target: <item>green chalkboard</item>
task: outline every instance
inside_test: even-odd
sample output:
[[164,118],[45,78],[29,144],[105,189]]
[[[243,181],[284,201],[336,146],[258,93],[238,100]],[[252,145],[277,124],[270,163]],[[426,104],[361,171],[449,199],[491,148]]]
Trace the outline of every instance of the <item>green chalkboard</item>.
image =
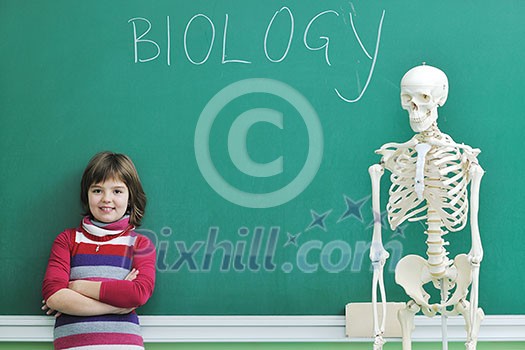
[[[177,1],[26,1],[2,0],[0,6],[0,262],[2,275],[1,314],[40,314],[40,284],[53,239],[63,228],[76,226],[80,222],[79,181],[86,162],[98,151],[109,150],[130,154],[137,166],[149,199],[145,221],[140,230],[155,242],[158,254],[156,291],[141,313],[156,315],[253,315],[342,314],[346,302],[371,300],[371,273],[368,253],[373,223],[368,167],[380,160],[373,150],[390,141],[404,142],[412,137],[406,113],[399,105],[399,82],[405,71],[425,61],[446,71],[450,82],[449,100],[440,110],[439,128],[458,141],[483,150],[478,159],[486,171],[481,187],[480,226],[485,252],[480,281],[480,304],[488,314],[525,314],[522,292],[525,273],[522,262],[525,188],[520,180],[525,172],[521,147],[525,120],[521,105],[525,91],[525,30],[523,1],[384,1],[378,0],[330,1]],[[402,302],[407,298],[394,281],[393,269],[400,257],[410,253],[425,255],[425,237],[421,223],[410,223],[393,232],[385,225],[382,239],[391,254],[385,273],[389,300]],[[469,226],[464,231],[447,235],[451,257],[470,250]],[[389,178],[382,177],[382,206],[386,204]]]

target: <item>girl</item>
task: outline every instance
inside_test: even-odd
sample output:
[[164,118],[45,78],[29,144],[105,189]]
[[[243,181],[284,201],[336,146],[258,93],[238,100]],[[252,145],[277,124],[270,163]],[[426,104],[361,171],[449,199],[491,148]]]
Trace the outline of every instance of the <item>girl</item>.
[[42,309],[49,315],[55,313],[54,343],[55,349],[74,349],[98,345],[104,349],[122,348],[127,349],[144,349],[138,318],[134,310],[145,303],[153,293],[155,278],[155,248],[149,239],[135,232],[134,228],[140,225],[146,205],[146,197],[136,170],[130,158],[122,154],[103,152],[93,157],[84,171],[81,182],[81,201],[86,214],[78,228],[66,230],[57,236],[53,244],[42,288],[44,299]]

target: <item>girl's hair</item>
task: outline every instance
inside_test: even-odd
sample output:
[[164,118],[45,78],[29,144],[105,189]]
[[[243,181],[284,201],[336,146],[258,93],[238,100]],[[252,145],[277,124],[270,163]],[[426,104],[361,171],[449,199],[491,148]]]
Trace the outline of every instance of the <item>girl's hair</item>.
[[102,183],[109,179],[113,179],[121,181],[126,185],[129,191],[128,210],[130,217],[130,223],[135,226],[140,226],[145,211],[146,203],[146,197],[136,169],[131,159],[126,155],[106,151],[96,154],[90,161],[84,171],[81,181],[81,201],[85,215],[92,215],[89,209],[88,194],[89,188],[94,184]]

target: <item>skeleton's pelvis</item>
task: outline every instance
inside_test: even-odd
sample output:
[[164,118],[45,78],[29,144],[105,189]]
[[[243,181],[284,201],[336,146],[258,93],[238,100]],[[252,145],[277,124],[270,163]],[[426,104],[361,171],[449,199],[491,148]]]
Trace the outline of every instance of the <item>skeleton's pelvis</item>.
[[[396,266],[395,275],[396,283],[402,287],[407,295],[415,301],[426,315],[432,316],[439,312],[441,313],[448,312],[447,308],[455,306],[463,299],[467,296],[469,287],[472,281],[472,269],[467,254],[459,254],[454,260],[452,265],[447,267],[446,271],[441,278],[436,278],[431,276],[429,266],[427,260],[417,255],[408,255],[401,259]],[[423,287],[430,282],[433,282],[434,287],[442,290],[441,286],[444,282],[444,288],[448,296],[446,300],[442,300],[437,303],[430,303],[430,295]]]

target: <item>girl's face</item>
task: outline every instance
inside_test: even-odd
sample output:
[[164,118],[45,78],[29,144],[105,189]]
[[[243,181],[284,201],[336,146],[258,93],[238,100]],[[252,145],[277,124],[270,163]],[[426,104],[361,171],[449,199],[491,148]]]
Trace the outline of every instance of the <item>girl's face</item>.
[[108,223],[116,221],[124,216],[128,207],[129,191],[126,185],[121,181],[117,179],[109,179],[104,182],[91,185],[88,191],[88,198],[89,208],[91,213],[95,219],[101,222]]

